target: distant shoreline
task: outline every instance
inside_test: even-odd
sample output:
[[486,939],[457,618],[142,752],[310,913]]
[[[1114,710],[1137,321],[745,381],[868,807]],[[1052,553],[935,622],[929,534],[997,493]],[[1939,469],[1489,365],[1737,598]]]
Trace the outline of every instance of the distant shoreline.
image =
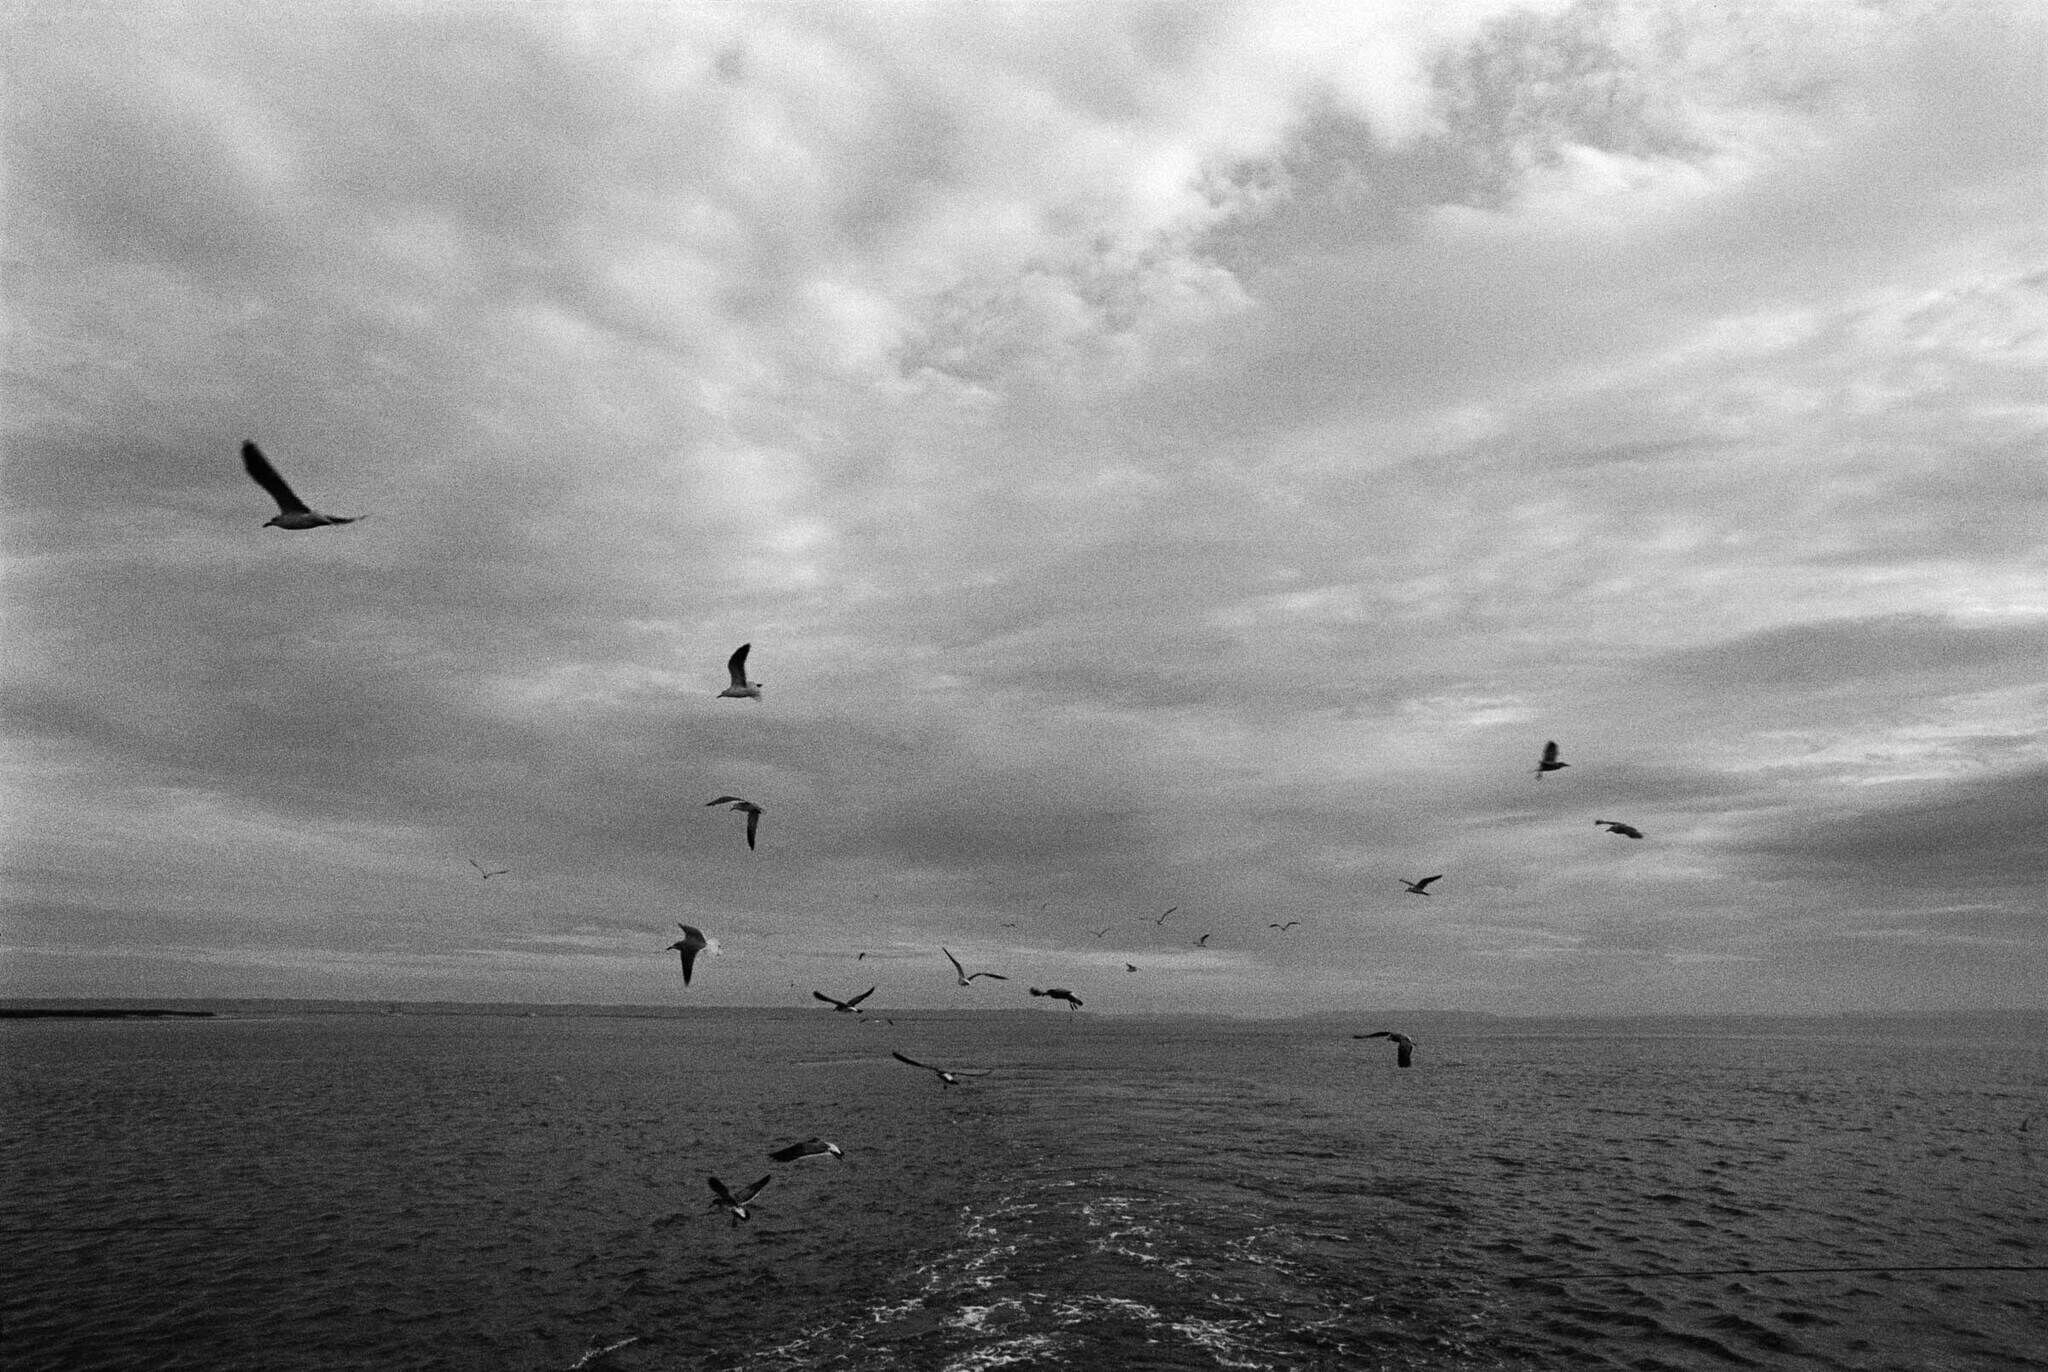
[[120,1018],[215,1018],[219,1013],[211,1010],[93,1008],[0,1008],[0,1018],[86,1018],[97,1019]]

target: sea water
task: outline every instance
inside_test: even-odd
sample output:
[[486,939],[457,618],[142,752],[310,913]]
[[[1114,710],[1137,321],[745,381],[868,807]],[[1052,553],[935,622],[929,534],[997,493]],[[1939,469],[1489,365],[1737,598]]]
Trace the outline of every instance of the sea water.
[[[2048,1366],[2048,1040],[2037,1021],[1546,1021],[1410,1016],[1398,1024],[1112,1019],[1060,1010],[968,1017],[708,1011],[668,1018],[579,1015],[244,1015],[181,1021],[13,1021],[0,1024],[0,1364],[11,1369],[938,1369],[2011,1368]],[[709,1176],[736,1187],[771,1176],[743,1224],[709,1205]],[[817,1134],[839,1142],[845,1159],[772,1164],[769,1150]],[[889,1057],[892,1048],[924,1061],[993,1069],[954,1088]],[[1353,1031],[1404,1028],[1420,1045],[1412,1070]]]

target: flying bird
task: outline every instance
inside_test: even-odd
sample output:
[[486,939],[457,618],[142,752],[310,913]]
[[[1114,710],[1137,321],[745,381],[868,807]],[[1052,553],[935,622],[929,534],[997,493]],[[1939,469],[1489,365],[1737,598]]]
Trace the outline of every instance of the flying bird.
[[1112,926],[1110,926],[1094,932],[1094,936],[1100,939],[1106,936]]
[[1547,741],[1535,772],[1537,779],[1541,779],[1544,773],[1561,769],[1571,765],[1559,760],[1559,745],[1554,741]]
[[1070,1005],[1070,1009],[1082,1008],[1083,1002],[1070,991],[1064,988],[1051,988],[1043,990],[1034,987],[1029,990],[1030,995],[1034,997],[1045,997],[1065,1001]]
[[868,955],[866,951],[862,951],[857,954],[857,961],[862,960]]
[[725,805],[735,811],[745,813],[747,817],[746,839],[749,849],[754,849],[759,821],[763,808],[759,805],[741,798],[723,795],[706,804],[706,807]]
[[741,645],[730,657],[727,665],[730,678],[730,686],[718,693],[720,698],[748,698],[759,702],[762,698],[761,683],[748,681],[746,675],[746,662],[752,644],[747,643]]
[[329,525],[339,525],[357,521],[357,517],[339,517],[326,515],[313,510],[298,498],[255,443],[245,440],[242,446],[242,459],[246,471],[279,505],[279,514],[265,522],[264,527],[278,527],[288,530],[306,530]]
[[727,1210],[732,1216],[732,1227],[737,1229],[738,1223],[749,1218],[749,1213],[745,1207],[772,1179],[772,1175],[762,1178],[741,1190],[737,1195],[729,1191],[718,1178],[710,1176],[707,1180],[715,1198],[710,1208]]
[[1165,911],[1155,920],[1155,924],[1163,926],[1165,919],[1177,910],[1178,906],[1170,907]]
[[1431,893],[1424,889],[1430,884],[1441,879],[1444,874],[1437,874],[1423,878],[1418,881],[1410,881],[1406,879],[1399,879],[1409,893],[1427,896]]
[[1134,964],[1126,963],[1126,967],[1127,973],[1135,973],[1138,969]]
[[1007,976],[990,972],[977,972],[973,974],[966,974],[960,962],[942,946],[942,951],[953,965],[959,985],[965,987],[971,985],[972,980],[982,977],[1007,981]]
[[806,1140],[771,1152],[768,1156],[777,1162],[796,1162],[815,1157],[829,1156],[835,1160],[843,1159],[843,1149],[836,1143],[814,1136]]
[[473,859],[469,859],[470,865],[478,870],[482,879],[486,881],[493,876],[507,874],[510,869],[485,869]]
[[944,1086],[958,1085],[960,1076],[984,1076],[989,1074],[989,1069],[943,1069],[920,1062],[898,1051],[892,1050],[892,1057],[901,1062],[934,1073]]
[[875,987],[871,986],[868,990],[847,1000],[842,1001],[815,990],[813,992],[814,997],[833,1006],[836,1012],[861,1013],[857,1008],[861,1002],[873,994]]
[[1194,946],[1199,947],[1206,947],[1207,940],[1213,935],[1210,933],[1203,933],[1195,942]]
[[684,983],[689,985],[697,954],[709,945],[707,938],[699,929],[679,923],[678,928],[682,930],[684,938],[667,946],[667,951],[677,951],[680,957]]
[[1627,823],[1603,820],[1594,820],[1595,826],[1604,826],[1609,833],[1632,839],[1641,839],[1645,836],[1641,830]]
[[1294,927],[1300,923],[1300,921],[1290,921],[1283,923],[1269,923],[1269,928],[1277,929],[1283,932]]
[[1388,1039],[1397,1047],[1397,1066],[1401,1068],[1409,1068],[1412,1064],[1415,1043],[1408,1037],[1395,1031],[1377,1031],[1367,1034],[1355,1034],[1353,1039],[1372,1039],[1383,1038]]

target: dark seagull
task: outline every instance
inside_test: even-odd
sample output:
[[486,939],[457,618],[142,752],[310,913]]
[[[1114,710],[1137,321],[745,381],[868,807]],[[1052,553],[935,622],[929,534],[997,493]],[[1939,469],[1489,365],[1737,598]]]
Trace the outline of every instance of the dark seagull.
[[1211,933],[1205,933],[1195,940],[1194,946],[1205,948],[1208,940],[1213,936]]
[[1072,1009],[1082,1008],[1083,1002],[1070,991],[1064,988],[1051,988],[1043,990],[1034,987],[1029,989],[1029,994],[1034,997],[1045,997],[1066,1001]]
[[469,864],[478,871],[482,879],[486,881],[493,876],[507,874],[510,869],[486,869],[473,859],[469,859]]
[[720,698],[748,698],[759,702],[762,698],[761,683],[749,682],[746,676],[746,662],[752,644],[747,643],[741,645],[730,657],[727,665],[730,678],[730,686],[718,693]]
[[1389,1040],[1397,1047],[1397,1066],[1401,1068],[1409,1068],[1412,1064],[1415,1043],[1408,1037],[1395,1031],[1376,1031],[1368,1034],[1355,1034],[1353,1039],[1373,1039],[1384,1038]]
[[1627,823],[1603,820],[1594,820],[1595,825],[1605,827],[1609,833],[1632,839],[1641,839],[1645,836],[1641,830]]
[[1536,776],[1539,781],[1544,773],[1567,768],[1570,764],[1559,760],[1559,745],[1554,741],[1547,741],[1535,771]]
[[763,807],[745,799],[727,795],[723,795],[706,804],[706,808],[725,805],[732,810],[746,814],[747,818],[746,835],[747,844],[750,850],[755,848],[757,830]]
[[708,1177],[708,1184],[715,1197],[710,1208],[727,1210],[732,1216],[732,1227],[736,1229],[740,1222],[749,1218],[749,1213],[745,1206],[773,1179],[771,1175],[762,1178],[748,1186],[735,1195],[716,1177]]
[[1127,962],[1126,967],[1127,973],[1135,973],[1138,969],[1135,964],[1131,964]]
[[810,1158],[829,1156],[835,1160],[843,1159],[843,1149],[836,1143],[814,1136],[806,1140],[771,1152],[768,1156],[775,1161],[789,1163],[799,1162]]
[[1410,881],[1406,879],[1399,879],[1409,893],[1427,896],[1431,893],[1424,889],[1430,884],[1441,879],[1444,874],[1437,874],[1423,878],[1418,881]]
[[697,954],[708,946],[708,939],[699,929],[679,923],[678,928],[682,930],[684,938],[667,946],[667,951],[677,951],[680,957],[684,983],[689,985]]
[[264,527],[277,527],[288,530],[303,530],[355,522],[357,517],[339,517],[326,515],[313,510],[298,498],[255,443],[246,440],[242,446],[242,459],[246,471],[279,505],[279,514],[265,522]]
[[958,959],[942,946],[942,951],[954,968],[959,985],[965,987],[971,985],[972,980],[983,977],[1007,981],[1007,976],[990,972],[979,972],[967,974]]
[[920,1062],[898,1051],[892,1050],[892,1057],[901,1062],[934,1073],[944,1086],[960,1085],[959,1078],[965,1076],[977,1077],[989,1075],[989,1069],[972,1070],[968,1069],[944,1069]]
[[814,997],[833,1006],[835,1012],[861,1013],[858,1008],[861,1002],[873,994],[876,987],[871,986],[868,990],[847,1000],[842,1001],[815,990],[813,992]]
[[1165,919],[1177,910],[1178,906],[1170,907],[1165,911],[1155,920],[1155,924],[1163,926]]

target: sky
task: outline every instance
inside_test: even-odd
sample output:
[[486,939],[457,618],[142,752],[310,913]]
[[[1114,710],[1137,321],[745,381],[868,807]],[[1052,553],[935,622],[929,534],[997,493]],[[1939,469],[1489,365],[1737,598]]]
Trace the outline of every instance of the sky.
[[[5,874],[0,995],[221,996],[791,1006],[879,987],[866,1008],[1038,1008],[1028,987],[1071,987],[1094,1012],[1623,1014],[2048,1008],[2048,9],[2004,3],[1334,3],[1322,4],[209,4],[12,7],[5,12]],[[286,532],[237,455],[256,440],[310,505],[360,523]],[[668,945],[681,921],[715,940],[686,988]],[[721,698],[727,654],[746,641],[762,700]],[[752,852],[741,816],[705,803],[728,792],[765,807]],[[1010,979],[958,987],[940,949]],[[1537,777],[1546,739],[1570,766]]]

